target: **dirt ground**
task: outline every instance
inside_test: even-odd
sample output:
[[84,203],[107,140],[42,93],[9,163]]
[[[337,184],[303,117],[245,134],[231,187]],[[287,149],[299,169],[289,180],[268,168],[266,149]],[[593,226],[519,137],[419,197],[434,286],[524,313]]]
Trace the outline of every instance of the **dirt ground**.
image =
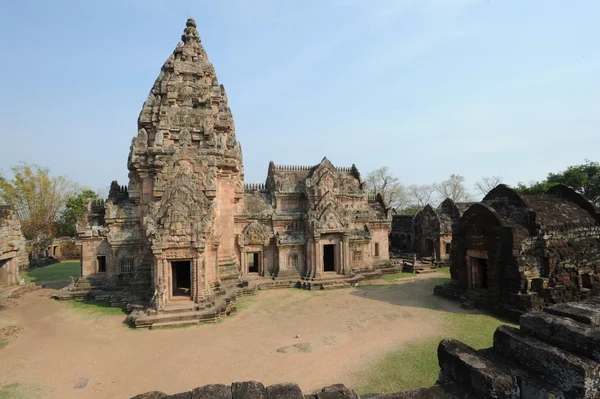
[[408,343],[427,338],[444,328],[442,311],[459,311],[457,304],[432,296],[433,287],[442,276],[436,273],[412,279],[401,279],[396,282],[330,291],[311,292],[293,289],[265,291],[244,301],[238,314],[218,324],[166,330],[134,330],[123,325],[124,316],[85,317],[69,303],[48,299],[53,290],[45,289],[26,294],[0,312],[0,328],[16,324],[19,328],[6,347],[0,350],[0,386],[17,383],[24,387],[36,387],[36,397],[62,398],[126,398],[151,390],[159,390],[172,394],[210,383],[230,383],[234,381],[257,380],[267,384],[291,381],[298,383],[305,393],[338,381],[354,388],[360,383],[360,377],[387,352]]

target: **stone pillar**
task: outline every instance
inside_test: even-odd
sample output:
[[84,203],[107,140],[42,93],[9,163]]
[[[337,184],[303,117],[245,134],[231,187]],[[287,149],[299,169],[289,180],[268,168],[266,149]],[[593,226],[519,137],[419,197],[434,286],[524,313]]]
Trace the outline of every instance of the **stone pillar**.
[[341,274],[345,275],[349,273],[349,261],[350,257],[349,248],[349,239],[348,235],[344,234],[342,241],[342,255],[343,253],[342,260],[343,258]]
[[320,278],[322,277],[323,269],[322,248],[322,246],[320,240],[320,236],[315,236],[315,264],[314,277],[316,278]]

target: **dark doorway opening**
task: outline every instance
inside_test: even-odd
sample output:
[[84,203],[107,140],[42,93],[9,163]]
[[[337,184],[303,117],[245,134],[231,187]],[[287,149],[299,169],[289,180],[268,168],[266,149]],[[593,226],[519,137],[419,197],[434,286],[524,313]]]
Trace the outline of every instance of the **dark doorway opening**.
[[433,240],[427,239],[425,241],[425,249],[424,256],[433,256],[434,254],[434,245]]
[[254,252],[252,253],[248,253],[248,273],[259,273],[260,259],[260,253],[258,252]]
[[97,256],[98,272],[101,273],[106,272],[106,257],[104,256]]
[[446,255],[451,255],[452,248],[452,244],[450,243],[446,243],[446,247],[445,249],[446,251]]
[[172,272],[173,289],[172,296],[180,296],[191,297],[191,261],[175,261],[171,262]]
[[472,258],[473,264],[473,288],[477,288],[488,289],[488,264],[487,259],[479,258]]
[[335,244],[327,244],[323,245],[323,259],[324,271],[327,272],[334,272],[335,270]]

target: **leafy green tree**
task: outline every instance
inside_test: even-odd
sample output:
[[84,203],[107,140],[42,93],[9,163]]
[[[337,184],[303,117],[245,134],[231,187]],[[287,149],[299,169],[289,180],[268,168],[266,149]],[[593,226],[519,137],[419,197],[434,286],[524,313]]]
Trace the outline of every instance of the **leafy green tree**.
[[65,207],[59,219],[56,224],[56,236],[72,236],[76,235],[76,226],[77,220],[84,216],[85,206],[89,200],[95,200],[99,198],[98,194],[91,190],[85,189],[74,195],[69,197],[66,201]]
[[600,206],[600,164],[586,159],[584,164],[578,165],[570,166],[564,171],[557,173],[549,173],[545,180],[536,182],[532,182],[528,185],[519,182],[515,190],[522,194],[542,194],[551,187],[558,184],[564,184],[570,186],[583,194],[590,200]]
[[570,186],[585,195],[588,199],[597,204],[600,204],[600,164],[586,159],[584,164],[580,165],[570,166],[564,171],[556,174],[550,173],[545,181],[550,185],[563,184]]
[[62,176],[50,176],[48,169],[24,163],[11,168],[12,178],[8,178],[3,175],[0,179],[0,202],[13,206],[20,219],[24,236],[28,239],[36,239],[46,237],[52,237],[54,233],[55,223],[64,207],[68,198],[78,189],[77,184]]

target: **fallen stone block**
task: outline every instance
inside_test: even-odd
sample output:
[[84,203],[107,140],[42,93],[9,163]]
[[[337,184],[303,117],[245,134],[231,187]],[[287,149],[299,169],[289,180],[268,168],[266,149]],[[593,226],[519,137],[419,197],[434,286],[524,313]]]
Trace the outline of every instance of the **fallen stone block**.
[[519,389],[516,378],[500,369],[495,364],[467,345],[461,342],[450,339],[446,339],[441,341],[438,347],[438,359],[441,370],[446,378],[460,385],[467,391],[479,398],[515,399],[519,399]]
[[595,398],[600,397],[600,380],[598,376],[600,372],[600,363],[573,354],[554,347],[542,341],[525,334],[519,330],[508,326],[499,326],[494,335],[494,349],[505,357],[538,374],[565,392],[569,393],[569,397],[586,398]]
[[595,360],[600,362],[600,327],[595,327],[567,318],[544,312],[534,312],[524,315],[520,319],[520,328],[523,332],[550,344],[558,347]]
[[302,392],[298,385],[294,383],[282,383],[271,385],[266,388],[267,399],[303,399],[304,397]]
[[192,392],[192,399],[232,399],[232,391],[231,386],[227,385],[219,384],[212,384],[204,386],[195,388]]
[[231,387],[232,395],[232,399],[267,399],[267,395],[265,387],[262,383],[255,381],[248,381],[246,382],[237,382],[233,383]]

